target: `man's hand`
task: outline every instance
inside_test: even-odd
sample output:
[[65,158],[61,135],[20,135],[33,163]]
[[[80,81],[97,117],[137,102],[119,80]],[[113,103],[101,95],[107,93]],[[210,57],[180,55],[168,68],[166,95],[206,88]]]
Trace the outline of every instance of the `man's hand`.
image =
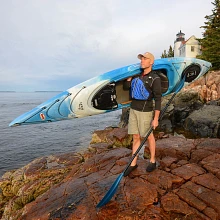
[[158,121],[160,113],[160,111],[159,110],[155,110],[154,114],[154,118],[151,124],[154,130],[158,125],[160,123]]
[[158,125],[159,124],[157,119],[154,119],[151,124],[154,130],[155,130],[155,129]]

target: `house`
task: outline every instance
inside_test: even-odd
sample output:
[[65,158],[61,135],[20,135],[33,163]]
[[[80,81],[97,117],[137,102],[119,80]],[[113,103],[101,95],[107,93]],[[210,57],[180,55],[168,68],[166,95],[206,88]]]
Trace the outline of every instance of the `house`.
[[181,29],[180,32],[176,35],[176,39],[174,43],[174,57],[196,57],[196,56],[201,54],[201,46],[199,43],[199,42],[193,34],[189,39],[185,41],[185,34],[181,32]]

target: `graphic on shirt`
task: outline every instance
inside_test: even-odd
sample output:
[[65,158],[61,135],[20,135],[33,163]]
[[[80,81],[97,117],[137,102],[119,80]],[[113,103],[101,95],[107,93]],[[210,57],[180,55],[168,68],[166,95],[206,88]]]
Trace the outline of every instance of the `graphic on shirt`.
[[131,97],[138,100],[147,100],[149,96],[149,92],[146,88],[143,81],[142,80],[138,78],[134,78],[131,83]]

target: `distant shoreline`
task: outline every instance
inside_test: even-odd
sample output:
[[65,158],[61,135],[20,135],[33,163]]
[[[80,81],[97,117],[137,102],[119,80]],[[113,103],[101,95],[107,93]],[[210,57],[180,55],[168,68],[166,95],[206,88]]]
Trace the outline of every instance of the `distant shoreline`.
[[15,91],[0,91],[0,92],[4,93],[3,92],[15,93]]
[[29,92],[23,91],[0,91],[0,93],[40,93],[53,92],[60,93],[63,91],[33,91]]
[[33,91],[37,93],[42,92],[59,92],[59,93],[63,91]]

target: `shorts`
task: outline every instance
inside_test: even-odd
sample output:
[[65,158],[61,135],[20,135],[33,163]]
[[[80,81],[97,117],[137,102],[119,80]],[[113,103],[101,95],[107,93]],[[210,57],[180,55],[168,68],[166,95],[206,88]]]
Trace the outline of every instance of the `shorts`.
[[151,127],[151,122],[153,118],[153,111],[149,112],[142,112],[132,109],[130,109],[129,119],[128,128],[128,134],[138,134],[142,137],[145,137],[148,131]]

